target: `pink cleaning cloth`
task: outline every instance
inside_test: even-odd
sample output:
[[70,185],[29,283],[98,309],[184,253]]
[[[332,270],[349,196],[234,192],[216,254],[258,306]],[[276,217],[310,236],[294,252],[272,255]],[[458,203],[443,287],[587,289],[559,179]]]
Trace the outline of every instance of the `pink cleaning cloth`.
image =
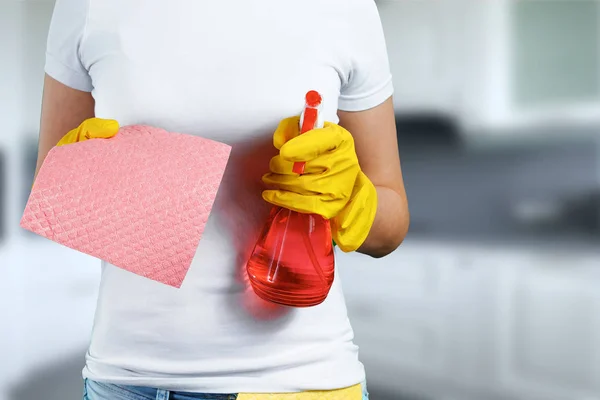
[[228,145],[196,136],[169,132],[154,127],[138,125],[123,127],[115,137],[108,139],[96,139],[54,148],[49,153],[38,174],[21,221],[22,227],[58,243],[101,259],[123,269],[159,282],[179,288],[187,273],[202,235],[227,164],[231,149]]

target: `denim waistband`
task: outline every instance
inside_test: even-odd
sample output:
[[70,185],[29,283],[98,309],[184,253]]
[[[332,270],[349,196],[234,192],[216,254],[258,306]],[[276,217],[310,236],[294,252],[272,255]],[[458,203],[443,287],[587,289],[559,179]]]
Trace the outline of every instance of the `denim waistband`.
[[[146,387],[118,385],[108,383],[93,381],[86,378],[84,381],[84,389],[83,400],[235,400],[239,395],[235,393],[227,394],[193,393],[175,392],[159,389]],[[363,391],[363,396],[362,400],[369,400],[366,382],[361,383]]]

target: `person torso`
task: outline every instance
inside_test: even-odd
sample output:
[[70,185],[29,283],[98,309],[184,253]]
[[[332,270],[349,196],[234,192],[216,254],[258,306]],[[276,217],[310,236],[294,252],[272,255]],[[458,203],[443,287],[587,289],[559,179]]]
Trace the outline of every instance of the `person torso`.
[[103,262],[102,280],[91,345],[84,374],[92,379],[199,392],[267,392],[341,388],[361,382],[365,374],[358,358],[338,276],[326,302],[308,309],[285,309],[262,302],[249,290],[244,279],[245,265],[271,207],[261,199],[261,176],[268,171],[269,159],[276,154],[271,135],[281,119],[301,113],[306,91],[317,90],[322,94],[324,119],[337,123],[337,101],[349,70],[343,33],[350,28],[338,12],[345,6],[342,0],[277,1],[273,0],[208,2],[204,1],[107,0],[91,2],[86,32],[80,48],[81,60],[92,78],[97,117],[117,119],[121,125],[148,124],[176,132],[198,135],[232,145],[231,157],[198,250],[181,289],[176,289],[129,273]]

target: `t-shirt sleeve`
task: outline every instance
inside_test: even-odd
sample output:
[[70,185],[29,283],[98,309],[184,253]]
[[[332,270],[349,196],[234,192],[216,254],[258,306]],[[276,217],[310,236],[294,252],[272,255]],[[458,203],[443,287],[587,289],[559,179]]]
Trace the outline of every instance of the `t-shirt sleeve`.
[[353,21],[347,43],[350,62],[346,78],[342,84],[338,108],[344,111],[363,111],[379,105],[393,95],[393,86],[384,34],[378,10],[373,0],[358,0],[358,4],[353,7],[349,18]]
[[81,60],[80,51],[85,34],[88,15],[89,0],[56,0],[47,40],[45,71],[48,75],[67,86],[78,90],[90,92],[93,88],[91,79]]

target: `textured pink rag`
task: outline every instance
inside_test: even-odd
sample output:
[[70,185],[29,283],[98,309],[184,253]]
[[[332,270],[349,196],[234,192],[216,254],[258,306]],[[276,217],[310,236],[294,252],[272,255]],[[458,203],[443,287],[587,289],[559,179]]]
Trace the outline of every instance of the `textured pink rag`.
[[21,221],[22,227],[63,245],[104,260],[127,271],[176,287],[180,287],[190,266],[208,218],[231,151],[230,146],[200,137],[170,132],[153,127],[136,125],[124,127],[112,139],[96,139],[54,148],[49,153],[37,177]]

